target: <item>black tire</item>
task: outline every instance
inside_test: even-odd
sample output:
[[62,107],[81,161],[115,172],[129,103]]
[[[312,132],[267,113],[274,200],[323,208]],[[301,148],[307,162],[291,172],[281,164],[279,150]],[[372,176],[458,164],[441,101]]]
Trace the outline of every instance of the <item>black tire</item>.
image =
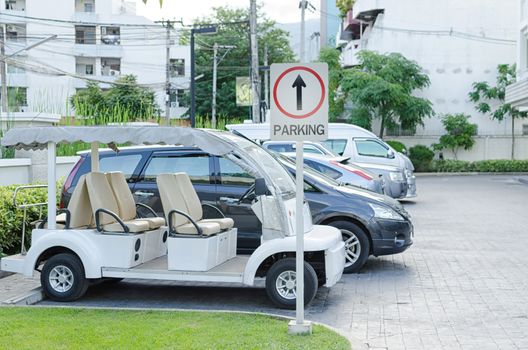
[[[289,298],[283,296],[278,292],[277,281],[281,275],[281,274],[291,272],[295,273],[296,267],[296,263],[295,258],[286,258],[278,261],[270,267],[266,275],[266,291],[268,296],[274,304],[281,308],[290,309],[295,309],[296,305],[296,297]],[[310,303],[316,295],[318,287],[318,281],[316,272],[309,263],[305,262],[304,265],[304,304],[306,305]]]
[[78,257],[72,254],[66,253],[61,253],[49,258],[44,265],[41,274],[41,284],[46,295],[51,300],[63,302],[68,301],[73,301],[78,299],[84,295],[89,285],[88,281],[85,277],[85,272],[82,263]]
[[[370,242],[367,233],[360,227],[352,222],[339,220],[331,222],[328,224],[341,230],[342,236],[345,243],[346,255],[346,262],[344,270],[344,273],[354,273],[359,272],[366,262],[370,254]],[[349,245],[353,242],[353,246]]]

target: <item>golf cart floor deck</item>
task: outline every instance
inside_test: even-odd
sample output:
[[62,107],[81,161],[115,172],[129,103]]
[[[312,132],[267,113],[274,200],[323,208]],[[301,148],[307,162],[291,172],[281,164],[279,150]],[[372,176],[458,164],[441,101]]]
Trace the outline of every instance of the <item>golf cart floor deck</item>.
[[239,255],[207,271],[194,271],[168,270],[167,256],[165,255],[129,269],[115,268],[102,268],[103,277],[128,278],[188,281],[221,282],[242,282],[244,270],[250,256],[248,255]]

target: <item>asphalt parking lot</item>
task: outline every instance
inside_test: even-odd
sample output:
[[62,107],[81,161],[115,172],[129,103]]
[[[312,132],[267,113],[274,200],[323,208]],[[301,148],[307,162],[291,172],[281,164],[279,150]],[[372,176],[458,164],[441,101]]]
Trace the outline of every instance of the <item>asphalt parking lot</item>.
[[[321,289],[306,313],[308,319],[325,323],[337,328],[352,338],[354,344],[372,348],[405,349],[528,349],[528,177],[514,176],[484,176],[469,176],[420,177],[417,182],[419,195],[416,200],[405,203],[415,225],[415,245],[402,254],[379,258],[371,258],[360,274],[345,275],[340,283],[332,289]],[[154,283],[135,280],[126,280],[116,285],[102,284],[91,288],[83,299],[67,305],[74,306],[136,307],[260,311],[293,316],[294,312],[278,310],[270,304],[263,289],[247,288],[189,286],[184,284],[165,282]],[[58,305],[50,301],[43,301],[38,305]]]

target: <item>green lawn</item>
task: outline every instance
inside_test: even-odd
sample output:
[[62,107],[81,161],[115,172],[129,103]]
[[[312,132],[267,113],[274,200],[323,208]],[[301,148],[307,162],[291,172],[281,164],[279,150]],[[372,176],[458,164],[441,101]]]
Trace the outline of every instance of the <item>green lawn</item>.
[[346,339],[322,326],[315,326],[311,336],[291,336],[287,334],[287,321],[259,315],[224,313],[155,311],[124,311],[62,308],[0,307],[0,349],[181,349],[317,349],[349,349],[350,345]]

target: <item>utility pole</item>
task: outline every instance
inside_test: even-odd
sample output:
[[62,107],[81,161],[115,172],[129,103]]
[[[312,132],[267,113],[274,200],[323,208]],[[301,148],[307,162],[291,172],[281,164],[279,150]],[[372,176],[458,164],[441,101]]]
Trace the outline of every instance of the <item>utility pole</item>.
[[[264,51],[264,66],[267,68],[264,72],[264,82],[265,96],[264,96],[266,107],[266,111],[269,110],[269,77],[268,56],[268,46],[269,45],[265,44]],[[264,119],[265,122],[266,115],[265,115],[263,119]]]
[[171,92],[170,75],[170,54],[171,38],[170,40],[172,26],[171,21],[167,19],[166,24],[166,74],[165,87],[166,91],[165,115],[166,120],[165,122],[168,127],[170,124],[170,96]]
[[259,87],[260,83],[259,74],[258,46],[257,37],[257,11],[256,0],[250,0],[250,30],[251,52],[251,72],[252,94],[252,119],[253,123],[260,123],[260,100]]
[[300,42],[300,62],[303,63],[305,62],[305,11],[307,7],[308,1],[306,0],[301,0],[299,4],[299,8],[301,9],[301,21]]
[[[0,65],[1,85],[1,96],[2,104],[1,108],[2,116],[7,117],[8,105],[7,88],[6,69],[6,65],[5,44],[6,37],[5,32],[5,24],[0,27],[0,54],[1,60]],[[0,130],[1,128],[2,123],[0,121]]]
[[215,42],[213,46],[213,77],[212,98],[212,111],[211,118],[212,128],[216,130],[216,105],[217,83],[217,66],[218,62],[217,58],[218,50],[218,44]]

